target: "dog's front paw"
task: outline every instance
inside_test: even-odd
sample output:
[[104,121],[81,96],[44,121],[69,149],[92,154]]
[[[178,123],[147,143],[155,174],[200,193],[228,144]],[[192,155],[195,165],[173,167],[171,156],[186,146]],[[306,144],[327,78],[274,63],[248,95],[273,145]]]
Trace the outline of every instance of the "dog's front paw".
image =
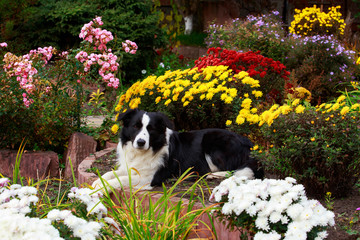
[[98,179],[93,182],[92,184],[92,188],[97,189],[99,189],[103,187],[103,185],[99,177]]

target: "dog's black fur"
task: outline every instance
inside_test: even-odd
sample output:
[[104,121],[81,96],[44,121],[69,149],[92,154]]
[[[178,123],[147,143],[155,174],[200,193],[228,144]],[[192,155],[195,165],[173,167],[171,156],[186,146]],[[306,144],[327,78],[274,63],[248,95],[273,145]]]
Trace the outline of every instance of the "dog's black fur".
[[[250,150],[253,146],[252,142],[247,138],[223,129],[207,129],[185,132],[176,132],[172,123],[164,114],[156,112],[146,112],[136,109],[131,109],[119,115],[118,120],[123,122],[123,128],[120,134],[120,144],[124,145],[133,143],[138,134],[142,131],[148,131],[149,139],[136,138],[137,144],[142,145],[144,141],[148,141],[149,149],[137,149],[141,155],[141,151],[152,151],[154,155],[165,147],[166,151],[161,155],[160,164],[151,181],[151,186],[156,186],[160,185],[169,178],[173,176],[178,177],[191,166],[200,176],[213,171],[235,171],[247,168],[251,169],[255,178],[263,178],[264,172],[255,159],[250,156]],[[144,127],[142,120],[145,113],[149,119],[147,126]],[[209,164],[205,156],[211,159]],[[146,163],[146,159],[144,159],[144,164],[152,164]]]

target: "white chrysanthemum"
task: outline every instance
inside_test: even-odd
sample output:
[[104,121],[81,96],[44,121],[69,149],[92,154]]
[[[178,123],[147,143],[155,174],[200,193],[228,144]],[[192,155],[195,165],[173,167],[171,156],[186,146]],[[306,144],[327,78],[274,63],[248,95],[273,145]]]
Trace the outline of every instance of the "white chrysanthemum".
[[80,237],[88,233],[88,232],[86,228],[87,225],[85,224],[80,224],[82,225],[78,225],[73,228],[73,230],[74,236],[79,237]]
[[290,223],[289,222],[289,218],[286,216],[282,216],[281,219],[281,223],[284,224]]
[[295,185],[289,190],[289,192],[293,192],[297,194],[299,196],[301,195],[303,198],[305,195],[305,189],[303,185],[299,184]]
[[296,179],[295,179],[291,177],[287,177],[286,176],[285,181],[291,184],[296,184]]
[[[83,225],[85,220],[79,218],[73,215],[72,215],[68,216],[68,217],[64,219],[64,224],[70,228],[72,229],[76,227],[76,226]],[[84,221],[81,221],[82,220]]]
[[286,212],[290,218],[295,219],[298,217],[303,210],[304,209],[302,205],[298,203],[296,204],[294,204],[290,206],[289,207]]
[[49,219],[51,221],[57,221],[63,218],[60,217],[60,210],[56,209],[52,209],[54,210],[49,211],[47,215],[47,219]]
[[307,221],[301,221],[303,231],[308,232],[312,231],[311,230],[314,226],[311,220]]
[[267,204],[266,201],[259,201],[257,202],[256,202],[255,206],[258,212],[261,211],[263,211],[265,208]]
[[289,223],[287,232],[285,233],[288,234],[293,235],[297,235],[298,233],[296,232],[303,232],[302,222],[300,221],[294,221],[290,223]]
[[20,189],[22,186],[19,184],[12,184],[10,187],[11,190]]
[[71,211],[69,210],[62,210],[61,212],[60,210],[59,217],[60,219],[64,219],[72,215]]
[[321,233],[320,231],[315,239],[316,240],[322,240],[327,238],[328,234],[326,231],[322,231]]
[[221,210],[222,214],[227,215],[231,215],[233,211],[233,208],[232,204],[228,203],[225,203]]
[[33,195],[31,196],[29,196],[29,203],[37,204],[36,203],[38,202],[39,198],[37,196]]
[[7,186],[10,181],[8,178],[0,178],[0,187],[2,187]]
[[90,234],[86,234],[81,236],[81,240],[96,240],[96,237],[94,235]]
[[269,221],[272,223],[276,223],[280,221],[282,217],[282,214],[279,212],[272,212],[269,217]]
[[272,196],[280,195],[284,193],[287,190],[282,186],[274,186],[269,189],[269,194]]
[[270,227],[268,223],[268,218],[266,217],[258,217],[255,221],[255,223],[256,227],[263,230],[268,231],[270,230]]
[[300,214],[300,216],[299,216],[301,220],[307,221],[308,220],[313,216],[313,212],[311,208],[308,208],[304,207],[304,209]]
[[250,215],[252,217],[254,217],[256,214],[258,210],[257,209],[255,205],[253,205],[249,206],[246,210],[246,213]]
[[260,231],[261,232],[257,232],[254,237],[254,240],[277,240],[281,239],[281,235],[274,231],[273,231],[269,233],[265,233]]

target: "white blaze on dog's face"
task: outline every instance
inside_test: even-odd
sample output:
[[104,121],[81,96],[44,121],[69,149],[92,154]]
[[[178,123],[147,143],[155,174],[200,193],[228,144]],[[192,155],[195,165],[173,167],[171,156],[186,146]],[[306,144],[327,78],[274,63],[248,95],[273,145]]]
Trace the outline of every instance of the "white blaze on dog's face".
[[150,122],[150,118],[147,114],[143,114],[141,123],[142,123],[141,129],[140,130],[136,136],[133,142],[133,147],[137,149],[139,149],[148,150],[150,147],[150,135],[147,128]]

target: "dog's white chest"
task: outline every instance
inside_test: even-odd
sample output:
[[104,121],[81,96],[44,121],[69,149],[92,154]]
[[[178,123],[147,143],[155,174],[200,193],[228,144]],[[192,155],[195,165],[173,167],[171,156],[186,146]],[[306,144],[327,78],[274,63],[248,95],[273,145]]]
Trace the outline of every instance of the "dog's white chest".
[[119,170],[125,174],[127,174],[128,170],[131,171],[131,175],[135,175],[139,174],[142,177],[153,177],[157,170],[164,165],[164,156],[168,154],[168,148],[169,147],[165,146],[157,152],[155,154],[151,148],[148,150],[135,149],[130,141],[124,144],[120,141],[117,148],[117,152],[119,164]]

